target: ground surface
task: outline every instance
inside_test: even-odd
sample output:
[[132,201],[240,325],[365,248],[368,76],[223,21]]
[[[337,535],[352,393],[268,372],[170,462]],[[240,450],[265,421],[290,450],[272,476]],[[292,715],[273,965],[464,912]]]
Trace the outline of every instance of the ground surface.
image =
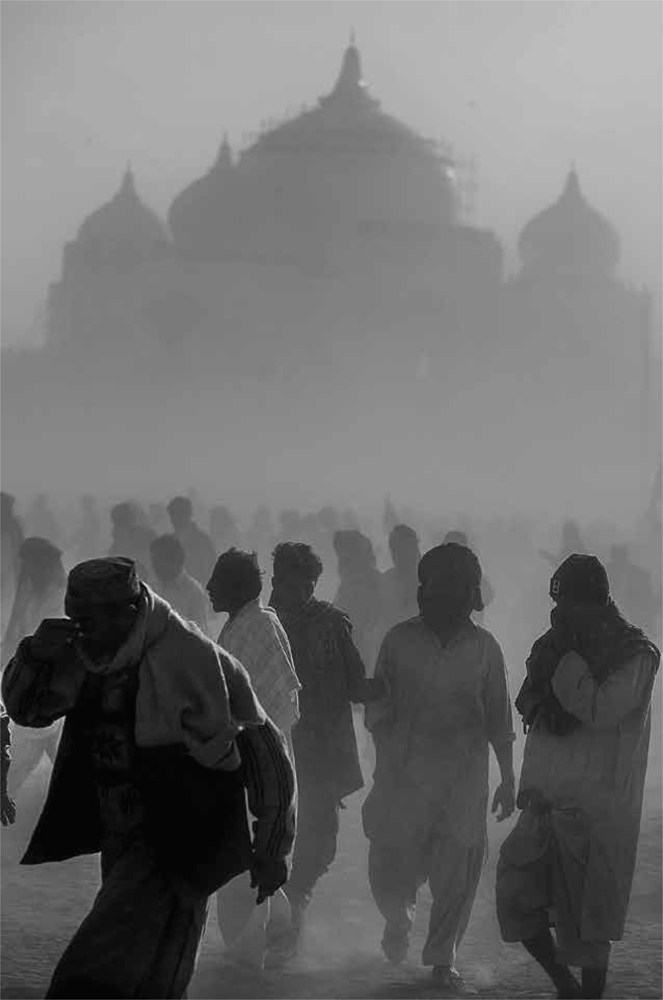
[[[239,971],[225,962],[215,914],[211,912],[198,967],[188,994],[194,1000],[217,998],[433,998],[440,995],[429,985],[426,971],[418,964],[425,934],[429,904],[426,891],[422,891],[409,962],[394,970],[380,955],[381,922],[370,896],[366,876],[367,846],[361,831],[360,810],[362,795],[352,796],[343,815],[338,855],[331,873],[322,880],[310,909],[302,957],[285,973],[262,973]],[[90,906],[98,885],[97,859],[92,857],[54,865],[20,869],[17,862],[34,822],[44,791],[46,772],[44,764],[23,789],[18,801],[19,822],[2,836],[2,996],[9,999],[43,997],[52,970],[68,940]],[[614,946],[607,996],[613,998],[661,998],[662,992],[661,929],[661,826],[660,793],[652,792],[643,826],[626,940]],[[494,913],[493,886],[496,849],[507,830],[490,820],[491,849],[470,926],[458,960],[459,968],[483,998],[552,997],[548,982],[518,946],[505,945],[499,940]]]

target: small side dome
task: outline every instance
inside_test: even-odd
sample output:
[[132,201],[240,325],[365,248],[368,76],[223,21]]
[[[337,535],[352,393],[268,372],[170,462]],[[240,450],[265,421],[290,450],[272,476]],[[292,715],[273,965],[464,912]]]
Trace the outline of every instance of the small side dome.
[[556,202],[532,218],[524,227],[519,238],[518,246],[525,273],[559,272],[612,274],[618,264],[620,253],[619,237],[613,225],[588,203],[582,193],[576,171],[572,169],[567,178],[563,192]]
[[141,201],[137,194],[132,171],[128,168],[116,195],[85,219],[78,232],[76,243],[81,250],[116,250],[146,258],[161,250],[169,244],[164,225],[156,214]]

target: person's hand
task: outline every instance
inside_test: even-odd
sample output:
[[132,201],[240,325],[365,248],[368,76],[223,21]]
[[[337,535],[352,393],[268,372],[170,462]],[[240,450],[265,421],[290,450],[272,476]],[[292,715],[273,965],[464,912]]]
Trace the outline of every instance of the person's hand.
[[3,826],[12,825],[15,821],[16,810],[15,809],[15,803],[5,790],[3,790],[1,796],[1,805],[0,818]]
[[511,816],[514,811],[516,803],[515,794],[515,779],[511,779],[507,781],[502,781],[496,790],[493,799],[491,811],[493,814],[499,809],[496,819],[500,822]]
[[47,662],[53,659],[57,659],[73,646],[78,634],[77,628],[73,621],[64,618],[60,619],[44,619],[38,627],[35,633],[29,640],[29,653],[35,660]]
[[288,880],[288,867],[285,861],[281,859],[254,859],[251,869],[251,887],[259,889],[255,905],[260,905],[263,901],[274,894]]

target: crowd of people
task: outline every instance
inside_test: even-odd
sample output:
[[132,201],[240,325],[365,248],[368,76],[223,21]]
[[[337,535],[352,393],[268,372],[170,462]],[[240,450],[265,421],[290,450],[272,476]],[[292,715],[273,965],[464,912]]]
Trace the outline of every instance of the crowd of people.
[[[93,906],[54,970],[48,997],[183,997],[190,982],[212,895],[228,956],[250,952],[261,967],[282,968],[299,953],[311,896],[335,859],[343,800],[369,784],[362,811],[371,893],[384,922],[381,950],[392,964],[407,958],[419,888],[428,882],[433,901],[423,959],[443,996],[472,993],[456,968],[456,956],[471,914],[485,857],[488,805],[500,821],[519,815],[499,851],[496,918],[504,941],[521,941],[563,997],[601,997],[605,988],[611,942],[623,937],[639,829],[649,743],[652,693],[660,658],[660,585],[623,544],[613,545],[605,564],[587,550],[577,524],[566,522],[558,552],[539,550],[540,576],[552,602],[549,627],[535,620],[520,689],[511,691],[502,642],[485,626],[505,581],[485,576],[470,525],[446,526],[423,545],[421,533],[386,508],[377,545],[353,514],[328,507],[311,516],[284,510],[275,525],[264,507],[243,529],[225,505],[210,509],[208,532],[199,525],[190,495],[142,508],[133,500],[110,507],[108,537],[95,499],[85,496],[68,536],[42,495],[29,511],[29,536],[10,495],[2,493],[3,754],[2,823],[13,823],[15,794],[46,753],[53,766],[49,794],[22,862],[29,865],[100,851],[102,884]],[[514,706],[526,734],[520,776],[516,781]],[[490,799],[490,747],[500,775]],[[390,566],[378,568],[388,549]]]

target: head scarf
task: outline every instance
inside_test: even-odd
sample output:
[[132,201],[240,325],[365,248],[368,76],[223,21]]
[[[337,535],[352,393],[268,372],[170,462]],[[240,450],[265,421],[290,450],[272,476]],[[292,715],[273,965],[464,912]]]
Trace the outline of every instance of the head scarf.
[[574,553],[564,560],[552,576],[550,583],[550,596],[555,602],[566,601],[582,604],[593,604],[605,607],[609,599],[609,582],[605,568],[596,556]]

